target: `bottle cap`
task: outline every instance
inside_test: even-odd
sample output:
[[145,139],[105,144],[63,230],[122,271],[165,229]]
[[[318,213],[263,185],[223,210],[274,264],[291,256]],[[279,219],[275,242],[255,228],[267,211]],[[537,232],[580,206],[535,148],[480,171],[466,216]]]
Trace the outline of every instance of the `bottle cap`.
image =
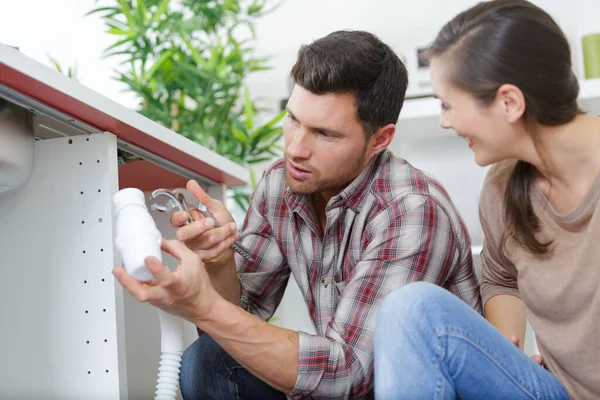
[[133,204],[137,204],[145,206],[145,197],[144,193],[140,190],[136,188],[128,188],[118,191],[113,197],[113,203],[115,211],[116,212],[120,211],[124,206]]

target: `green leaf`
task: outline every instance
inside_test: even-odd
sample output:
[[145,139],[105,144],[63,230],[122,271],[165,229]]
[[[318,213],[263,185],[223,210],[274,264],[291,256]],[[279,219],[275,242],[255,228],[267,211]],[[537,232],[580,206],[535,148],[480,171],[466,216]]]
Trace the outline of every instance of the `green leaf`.
[[142,82],[147,82],[154,74],[173,54],[173,49],[172,49],[162,53],[158,59],[155,62],[150,69],[143,73],[141,78]]
[[225,8],[237,14],[238,13],[240,12],[240,8],[236,1],[230,0],[225,0],[224,4]]
[[283,110],[277,115],[264,125],[256,129],[250,136],[251,140],[250,143],[250,148],[253,149],[260,143],[265,142],[275,137],[276,140],[281,136],[283,132],[282,128],[273,128],[285,115],[287,111]]
[[119,8],[115,7],[101,7],[99,8],[93,9],[87,12],[84,16],[85,17],[98,13],[109,11],[118,13],[120,11]]
[[233,136],[241,143],[246,144],[248,141],[248,135],[244,132],[241,130],[234,127],[231,131]]
[[256,176],[252,167],[247,168],[249,169],[250,181],[252,190],[254,190],[256,188],[257,184]]
[[119,4],[121,7],[121,13],[123,14],[127,21],[130,28],[133,29],[135,26],[135,24],[131,14],[131,11],[128,2],[128,0],[117,0]]
[[274,117],[268,122],[263,126],[267,128],[269,129],[273,127],[283,119],[287,113],[287,110],[282,110],[281,112]]
[[250,195],[249,195],[242,193],[234,193],[233,198],[236,203],[243,211],[247,211],[250,201]]
[[273,68],[266,66],[254,66],[250,67],[250,69],[251,72],[255,72],[271,70]]
[[117,19],[111,17],[106,16],[104,19],[105,24],[109,27],[115,27],[126,31],[130,29],[128,25],[125,23]]
[[253,127],[254,111],[254,107],[251,99],[250,96],[248,88],[246,87],[244,91],[244,108],[245,124],[246,128],[250,131]]
[[136,0],[136,14],[138,25],[145,26],[149,20],[148,13],[148,11],[144,2],[144,0]]
[[258,135],[252,137],[250,145],[251,151],[254,155],[261,151],[258,146],[262,144],[261,148],[265,147],[269,148],[270,147],[281,139],[283,132],[283,128],[278,128],[270,130],[264,130]]
[[272,160],[272,157],[263,157],[261,158],[256,158],[247,160],[248,164],[255,164]]
[[63,73],[62,68],[56,59],[51,56],[48,56],[49,60],[55,68],[59,73]]
[[202,66],[206,64],[205,60],[201,55],[197,48],[192,45],[189,39],[185,38],[182,37],[183,42],[191,53],[192,58],[198,66]]
[[162,16],[166,13],[169,7],[170,0],[162,0],[154,14],[150,22],[150,25],[153,25],[159,21]]
[[276,145],[273,145],[273,148],[269,149],[268,149],[264,152],[274,157],[281,157],[281,153],[284,151],[282,150],[278,152],[277,152],[272,149],[276,147]]
[[105,32],[114,35],[124,35],[130,37],[134,35],[135,35],[135,33],[131,31],[126,31],[116,27],[112,27]]
[[265,0],[254,0],[247,10],[247,14],[250,16],[260,13],[265,4]]

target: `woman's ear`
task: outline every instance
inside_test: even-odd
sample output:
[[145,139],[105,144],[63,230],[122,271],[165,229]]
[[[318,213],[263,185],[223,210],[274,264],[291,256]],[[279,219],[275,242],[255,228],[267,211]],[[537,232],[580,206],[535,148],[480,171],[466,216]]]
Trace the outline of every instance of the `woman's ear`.
[[501,108],[503,114],[508,123],[513,123],[521,119],[525,113],[526,107],[526,103],[525,98],[521,90],[517,86],[510,84],[504,84],[497,90],[496,100]]

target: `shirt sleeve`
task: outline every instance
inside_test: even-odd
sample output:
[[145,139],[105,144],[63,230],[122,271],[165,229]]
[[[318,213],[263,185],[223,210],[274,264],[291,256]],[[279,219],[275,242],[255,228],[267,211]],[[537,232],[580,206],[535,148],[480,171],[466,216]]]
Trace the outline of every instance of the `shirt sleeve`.
[[[423,280],[442,285],[458,260],[457,242],[452,231],[449,219],[442,209],[429,197],[416,195],[395,202],[387,209],[381,212],[368,223],[364,234],[363,256],[354,268],[347,268],[355,274],[345,283],[336,284],[340,298],[334,316],[329,323],[324,336],[311,335],[299,332],[300,349],[298,363],[298,378],[291,397],[295,399],[318,398],[345,399],[366,397],[373,387],[373,342],[376,314],[385,297],[389,292],[410,282]],[[478,293],[475,289],[474,296],[478,299]]]
[[240,307],[266,321],[272,317],[280,303],[286,288],[290,273],[289,267],[279,248],[267,216],[267,200],[265,176],[259,183],[251,198],[249,209],[246,215],[239,241],[248,248],[253,258],[252,263],[246,260],[236,253],[236,261],[241,290]]

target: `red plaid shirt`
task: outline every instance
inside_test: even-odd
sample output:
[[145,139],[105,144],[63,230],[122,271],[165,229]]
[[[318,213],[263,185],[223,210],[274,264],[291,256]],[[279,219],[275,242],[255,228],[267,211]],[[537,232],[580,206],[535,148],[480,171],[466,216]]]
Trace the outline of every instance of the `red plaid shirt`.
[[299,332],[298,379],[290,398],[330,398],[341,399],[373,397],[373,337],[376,314],[385,296],[391,291],[413,281],[429,281],[446,288],[477,310],[481,311],[478,282],[473,270],[470,241],[466,228],[445,190],[430,176],[387,151],[374,158],[361,174],[344,190],[329,201],[326,209],[327,225],[323,233],[309,196],[295,194],[286,186],[284,162],[279,160],[266,171],[253,195],[240,240],[254,254],[254,262],[250,264],[237,255],[238,273],[242,287],[241,307],[267,321],[279,306],[291,272],[300,287],[316,330],[317,336]]

